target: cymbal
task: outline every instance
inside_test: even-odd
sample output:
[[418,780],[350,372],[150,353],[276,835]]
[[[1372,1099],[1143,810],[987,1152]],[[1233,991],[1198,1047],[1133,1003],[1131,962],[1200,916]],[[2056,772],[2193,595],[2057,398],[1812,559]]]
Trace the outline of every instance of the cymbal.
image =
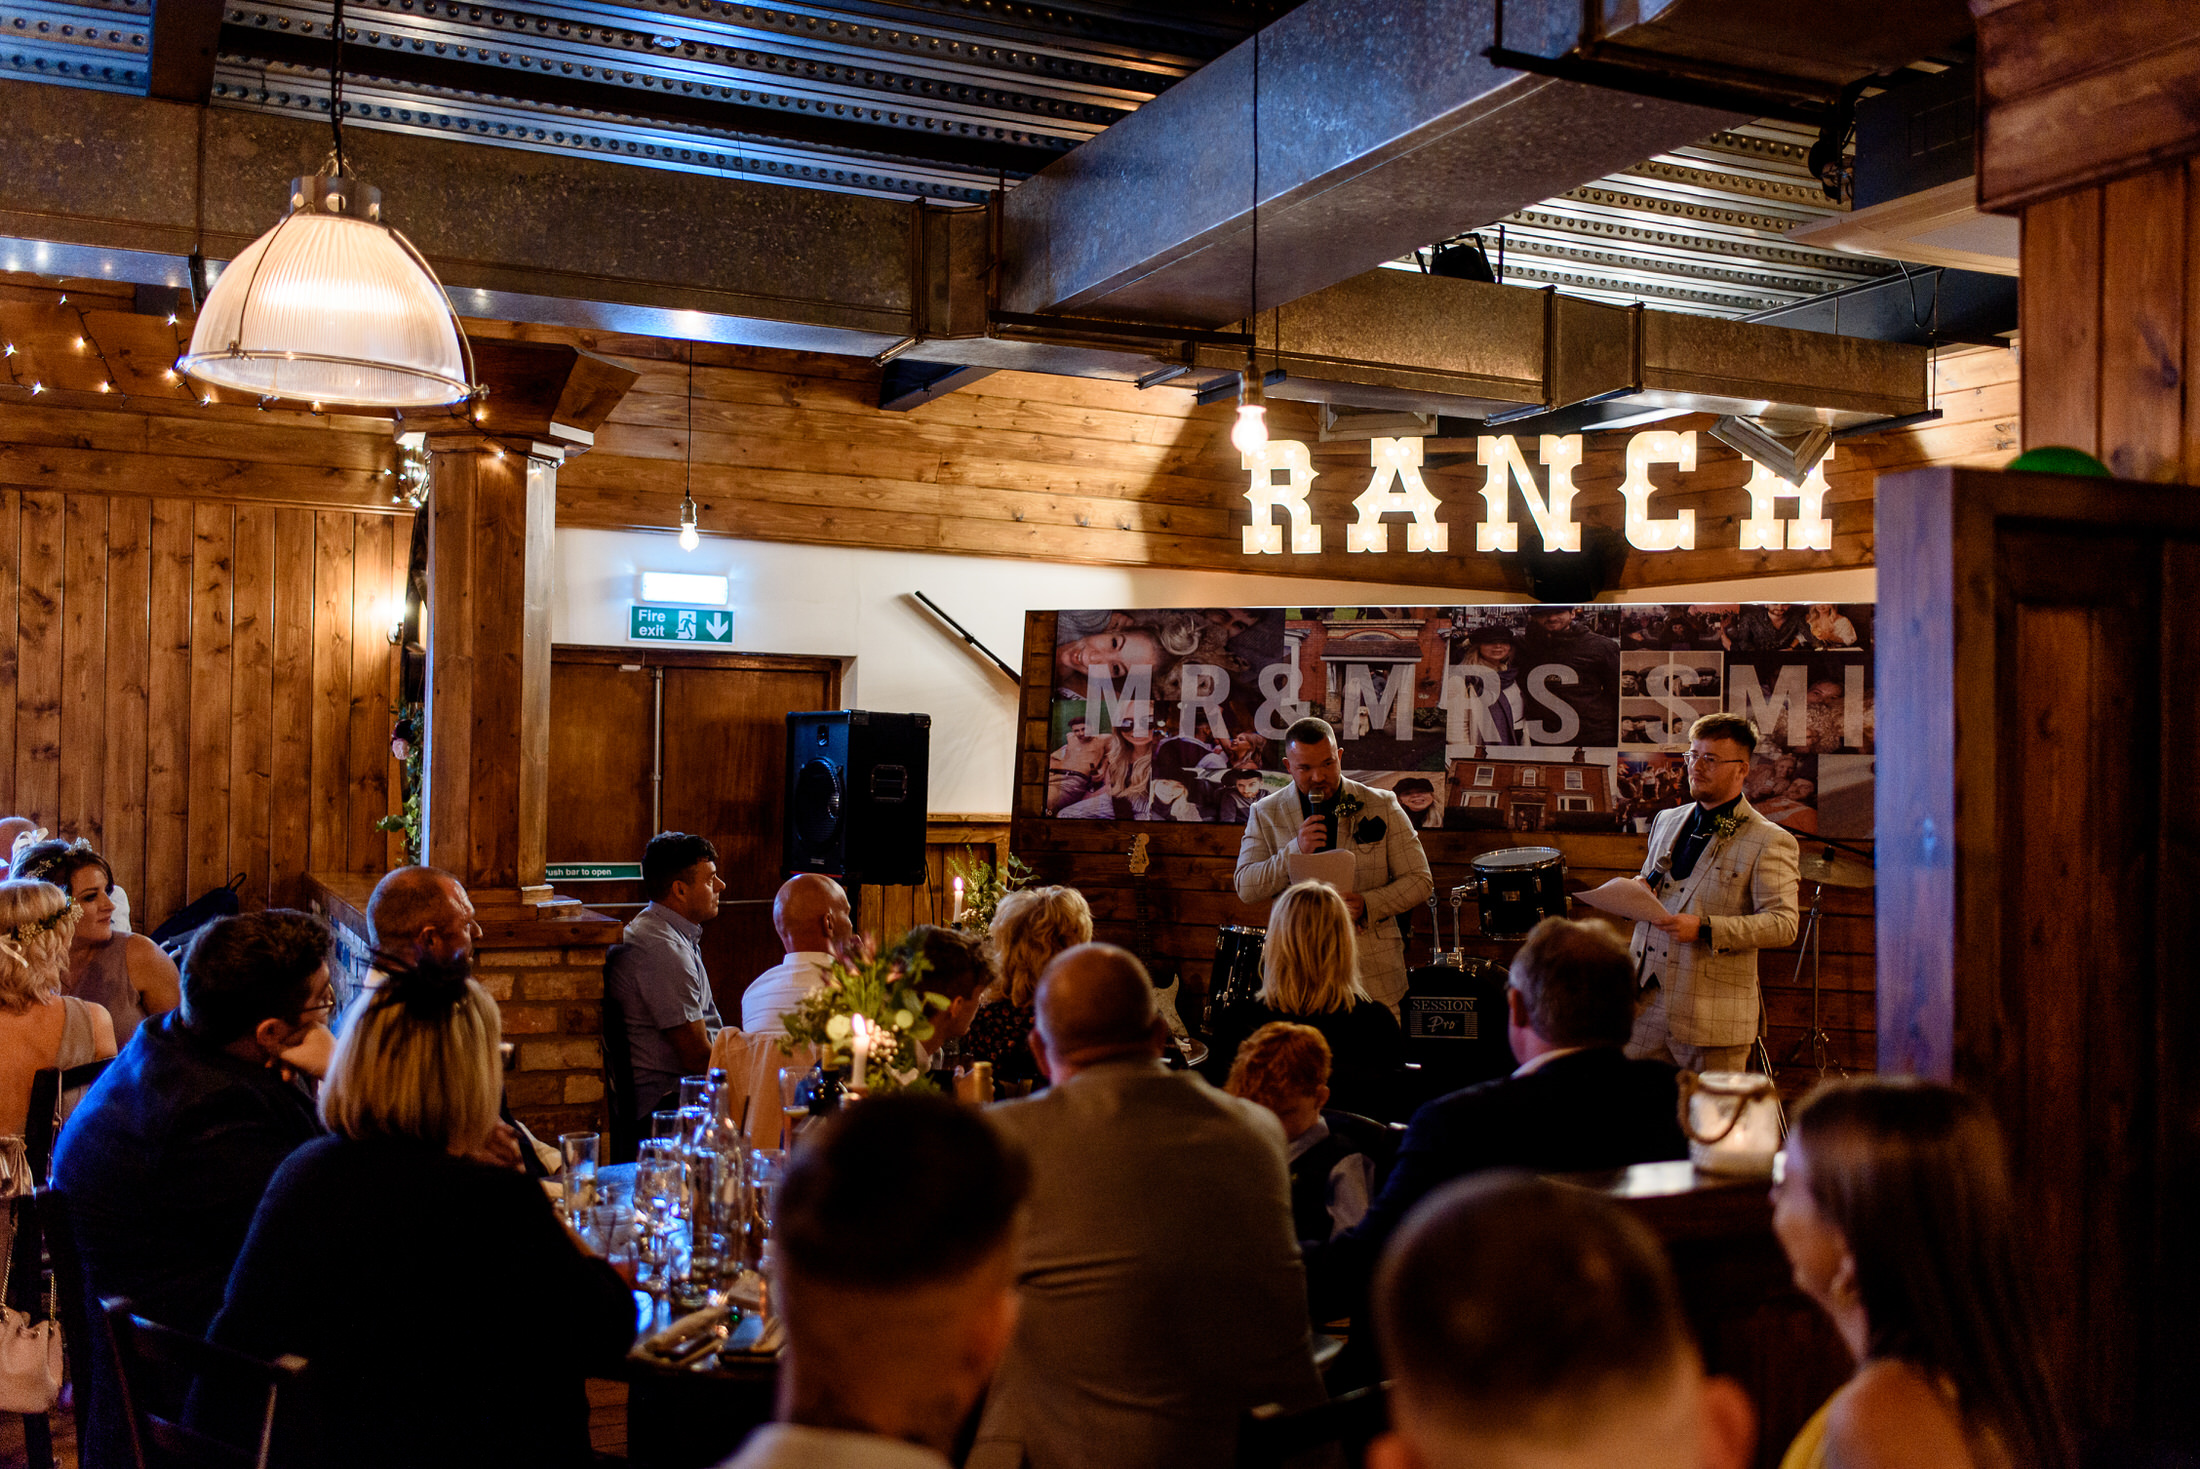
[[1820,848],[1817,852],[1803,857],[1799,864],[1799,875],[1802,880],[1823,885],[1853,888],[1872,888],[1875,884],[1875,872],[1871,863],[1838,852],[1831,848]]

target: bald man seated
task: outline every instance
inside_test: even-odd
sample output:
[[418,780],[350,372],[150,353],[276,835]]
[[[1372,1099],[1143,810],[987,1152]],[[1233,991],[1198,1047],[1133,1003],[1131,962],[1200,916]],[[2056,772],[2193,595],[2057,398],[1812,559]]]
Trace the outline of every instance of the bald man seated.
[[853,933],[848,896],[835,880],[818,874],[799,874],[784,883],[775,896],[772,922],[786,954],[781,963],[757,976],[742,994],[742,1030],[751,1034],[784,1034],[782,1015],[823,984],[833,961],[840,956]]
[[1030,1160],[1032,1189],[1016,1259],[1022,1314],[989,1394],[968,1469],[1226,1469],[1235,1462],[1237,1422],[1246,1409],[1272,1402],[1295,1410],[1325,1396],[1311,1358],[1304,1278],[1291,1216],[1285,1134],[1273,1113],[1160,1064],[1168,1034],[1144,966],[1121,948],[1091,942],[1064,951],[1042,972],[1032,1049],[1052,1086],[1038,1096],[1000,1104],[987,1114]]

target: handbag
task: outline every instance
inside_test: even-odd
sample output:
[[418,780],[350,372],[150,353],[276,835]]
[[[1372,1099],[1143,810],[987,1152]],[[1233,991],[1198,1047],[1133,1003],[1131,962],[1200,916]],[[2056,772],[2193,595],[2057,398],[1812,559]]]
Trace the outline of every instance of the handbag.
[[49,1412],[58,1401],[63,1380],[64,1352],[57,1312],[54,1282],[48,1277],[42,1320],[33,1320],[29,1312],[8,1305],[8,1290],[17,1241],[11,1241],[5,1268],[0,1268],[0,1411],[29,1414]]

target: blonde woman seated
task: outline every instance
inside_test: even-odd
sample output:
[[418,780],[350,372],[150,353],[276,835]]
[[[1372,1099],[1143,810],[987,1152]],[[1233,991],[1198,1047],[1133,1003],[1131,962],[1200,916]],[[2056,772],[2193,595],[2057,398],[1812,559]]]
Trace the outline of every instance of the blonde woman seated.
[[1944,1086],[1914,1081],[1870,1079],[1832,1083],[1814,1092],[1797,1111],[1773,1194],[1775,1227],[1799,1287],[1825,1311],[1857,1361],[1856,1373],[1803,1428],[1782,1460],[1782,1469],[1864,1466],[1889,1469],[2062,1469],[2074,1461],[2067,1432],[2038,1343],[2041,1337],[1999,1133],[1983,1103]]
[[502,1089],[499,1009],[461,966],[388,969],[388,981],[342,1035],[319,1098],[329,1135],[298,1148],[272,1177],[232,1274],[210,1339],[264,1359],[294,1352],[312,1364],[313,1403],[302,1430],[310,1442],[278,1447],[277,1462],[343,1466],[583,1466],[592,1463],[585,1378],[615,1375],[636,1332],[630,1289],[612,1266],[587,1254],[525,1172],[487,1162]]
[[997,1082],[1035,1082],[1041,1079],[1030,1046],[1039,976],[1049,962],[1062,951],[1092,939],[1092,911],[1079,891],[1060,885],[1015,890],[1001,899],[992,918],[988,945],[999,977],[975,1015],[964,1038],[964,1051],[969,1060],[991,1062]]
[[1357,951],[1352,916],[1341,895],[1326,883],[1302,882],[1287,888],[1272,905],[1261,962],[1263,983],[1257,1001],[1216,1017],[1210,1055],[1202,1070],[1212,1082],[1225,1083],[1241,1043],[1261,1026],[1280,1020],[1299,1022],[1320,1031],[1331,1051],[1330,1106],[1382,1122],[1404,1120],[1404,1039],[1396,1018],[1386,1006],[1371,1000],[1357,979]]
[[[32,1078],[39,1069],[66,1069],[118,1053],[111,1016],[100,1005],[62,994],[72,938],[81,911],[57,887],[44,881],[0,880],[0,1135],[22,1136],[28,1119]],[[65,1118],[82,1093],[80,1088],[63,1093],[59,1113]]]

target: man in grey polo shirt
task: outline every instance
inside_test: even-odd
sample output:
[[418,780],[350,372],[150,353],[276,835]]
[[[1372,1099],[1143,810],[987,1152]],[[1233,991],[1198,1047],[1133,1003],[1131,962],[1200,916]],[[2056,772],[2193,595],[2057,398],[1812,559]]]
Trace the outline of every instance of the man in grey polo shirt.
[[700,951],[701,925],[717,915],[724,884],[718,875],[715,847],[702,836],[667,831],[650,839],[642,858],[643,884],[651,902],[626,925],[623,947],[607,969],[606,992],[621,1010],[633,1077],[635,1122],[644,1123],[653,1111],[676,1103],[680,1077],[704,1073],[708,1066],[711,1044],[722,1024]]

